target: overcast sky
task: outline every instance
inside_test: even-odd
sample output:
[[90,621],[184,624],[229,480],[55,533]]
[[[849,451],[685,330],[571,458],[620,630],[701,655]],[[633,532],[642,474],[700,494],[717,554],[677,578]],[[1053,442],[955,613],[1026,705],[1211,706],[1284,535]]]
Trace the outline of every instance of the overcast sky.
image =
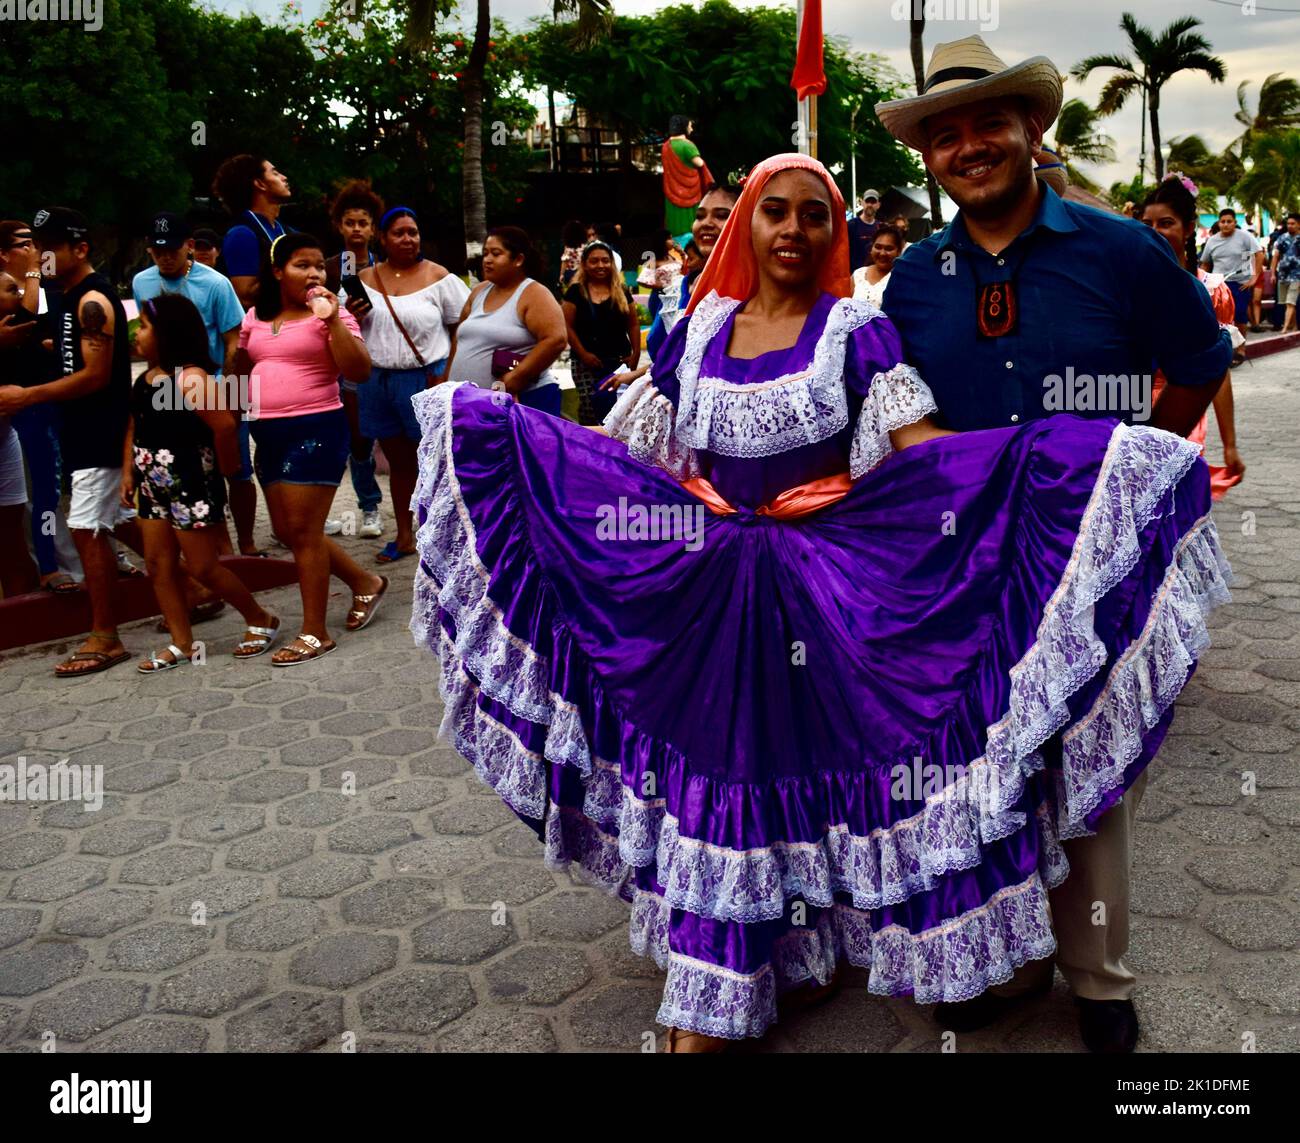
[[[1256,15],[1245,15],[1238,0],[927,0],[927,11],[975,15],[971,20],[929,19],[926,30],[927,60],[933,44],[979,32],[1008,64],[1038,53],[1050,57],[1064,74],[1082,57],[1102,52],[1128,52],[1118,21],[1125,10],[1134,11],[1141,23],[1158,31],[1175,18],[1190,14],[1203,20],[1202,32],[1228,67],[1227,82],[1215,85],[1201,73],[1185,73],[1167,84],[1162,95],[1161,126],[1165,140],[1195,131],[1216,151],[1240,132],[1234,121],[1237,83],[1252,79],[1251,106],[1261,80],[1278,71],[1300,78],[1300,0],[1256,0]],[[905,75],[911,74],[904,0],[823,0],[825,33],[847,38],[854,48],[883,55]],[[1091,172],[1103,186],[1137,173],[1140,103],[1135,100],[1120,114],[1104,121],[1106,131],[1115,139],[1118,162]],[[550,0],[493,0],[493,14],[520,27],[533,16],[550,14]],[[280,0],[218,0],[215,6],[231,12],[252,10],[273,18],[280,9]],[[1094,102],[1109,72],[1099,71],[1087,82],[1067,81],[1066,98],[1078,96]],[[643,14],[669,6],[664,0],[613,0],[619,14]],[[776,0],[731,0],[737,7],[776,6]],[[324,0],[301,0],[308,15],[320,9]]]

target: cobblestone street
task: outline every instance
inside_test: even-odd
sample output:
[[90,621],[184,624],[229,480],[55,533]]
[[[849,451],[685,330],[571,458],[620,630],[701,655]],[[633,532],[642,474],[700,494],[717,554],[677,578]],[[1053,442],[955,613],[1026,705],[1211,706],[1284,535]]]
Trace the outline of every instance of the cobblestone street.
[[[0,761],[103,765],[107,792],[102,810],[86,814],[80,804],[0,803],[0,1043],[5,1051],[35,1051],[51,1033],[59,1051],[339,1051],[351,1032],[360,1051],[641,1051],[659,1005],[662,974],[628,949],[626,906],[543,868],[536,839],[435,735],[441,714],[432,659],[413,647],[407,628],[413,560],[393,566],[394,589],[373,625],[355,636],[341,631],[347,599],[337,582],[330,615],[339,650],[319,663],[273,672],[268,656],[246,664],[229,657],[241,624],[232,611],[194,632],[208,644],[209,662],[149,678],[134,671],[139,657],[168,643],[145,622],[123,630],[134,662],[80,682],[54,679],[51,668],[67,643],[30,648],[0,658]],[[1183,697],[1142,806],[1135,861],[1132,966],[1142,978],[1137,998],[1145,1051],[1238,1051],[1249,1034],[1260,1052],[1300,1050],[1300,371],[1300,351],[1260,359],[1233,374],[1245,482],[1214,510],[1235,578],[1234,601],[1212,617],[1213,645]],[[938,1052],[941,1035],[927,1008],[868,996],[860,971],[836,1003],[774,1030],[758,1051]],[[989,1030],[960,1038],[959,1051],[1080,1051],[1074,1008],[1059,974],[1054,992]],[[296,587],[264,595],[292,631],[300,613]],[[382,541],[345,541],[368,562]],[[355,773],[356,793],[339,792],[344,771]],[[354,507],[346,480],[338,507]]]

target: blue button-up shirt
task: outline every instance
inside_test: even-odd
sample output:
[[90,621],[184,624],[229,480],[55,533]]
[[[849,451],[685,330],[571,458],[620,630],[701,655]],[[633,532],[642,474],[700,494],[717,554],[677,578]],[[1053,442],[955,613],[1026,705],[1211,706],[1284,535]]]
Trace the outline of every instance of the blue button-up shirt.
[[[905,360],[916,367],[934,394],[940,426],[965,431],[1021,423],[1060,412],[1143,421],[1149,416],[1151,379],[1158,366],[1171,384],[1196,386],[1217,380],[1229,367],[1233,353],[1228,333],[1220,328],[1204,286],[1177,263],[1167,241],[1139,222],[1066,201],[1040,182],[1041,200],[1033,222],[1005,249],[994,256],[971,240],[960,212],[947,228],[912,246],[895,262],[883,300],[883,308],[901,334]],[[1020,317],[1014,332],[993,339],[979,336],[977,323],[978,286],[1013,278]]]

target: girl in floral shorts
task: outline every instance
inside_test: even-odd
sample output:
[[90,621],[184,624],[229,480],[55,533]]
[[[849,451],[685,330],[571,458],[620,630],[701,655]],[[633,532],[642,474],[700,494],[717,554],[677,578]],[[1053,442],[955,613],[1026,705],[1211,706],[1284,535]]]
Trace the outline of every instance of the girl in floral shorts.
[[174,643],[137,667],[143,673],[156,673],[190,661],[195,654],[184,582],[187,573],[240,611],[248,625],[234,655],[249,658],[270,648],[280,621],[261,607],[236,574],[219,563],[217,542],[226,502],[222,472],[233,476],[240,468],[236,414],[219,398],[225,389],[213,380],[207,331],[197,308],[184,296],[165,294],[142,304],[135,348],[149,366],[132,386],[132,417],[125,436],[122,502],[137,509],[151,582]]

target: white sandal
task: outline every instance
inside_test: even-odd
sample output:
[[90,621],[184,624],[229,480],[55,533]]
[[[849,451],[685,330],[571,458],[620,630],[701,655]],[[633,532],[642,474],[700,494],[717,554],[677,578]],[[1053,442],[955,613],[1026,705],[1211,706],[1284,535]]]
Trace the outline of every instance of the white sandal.
[[191,662],[190,657],[184,654],[178,646],[169,644],[166,649],[175,657],[170,661],[160,657],[161,653],[151,653],[148,661],[137,665],[137,672],[148,674],[174,669],[182,664]]
[[[301,632],[294,641],[306,645],[310,650],[310,654],[294,651],[295,658],[283,660],[272,660],[272,667],[286,667],[315,660],[331,652],[337,647],[337,643],[332,641],[327,645],[318,638]],[[292,651],[292,644],[284,649]]]
[[282,628],[281,622],[277,620],[276,626],[272,627],[249,626],[244,629],[258,638],[244,639],[239,642],[232,654],[236,659],[250,659],[266,652],[273,646]]

